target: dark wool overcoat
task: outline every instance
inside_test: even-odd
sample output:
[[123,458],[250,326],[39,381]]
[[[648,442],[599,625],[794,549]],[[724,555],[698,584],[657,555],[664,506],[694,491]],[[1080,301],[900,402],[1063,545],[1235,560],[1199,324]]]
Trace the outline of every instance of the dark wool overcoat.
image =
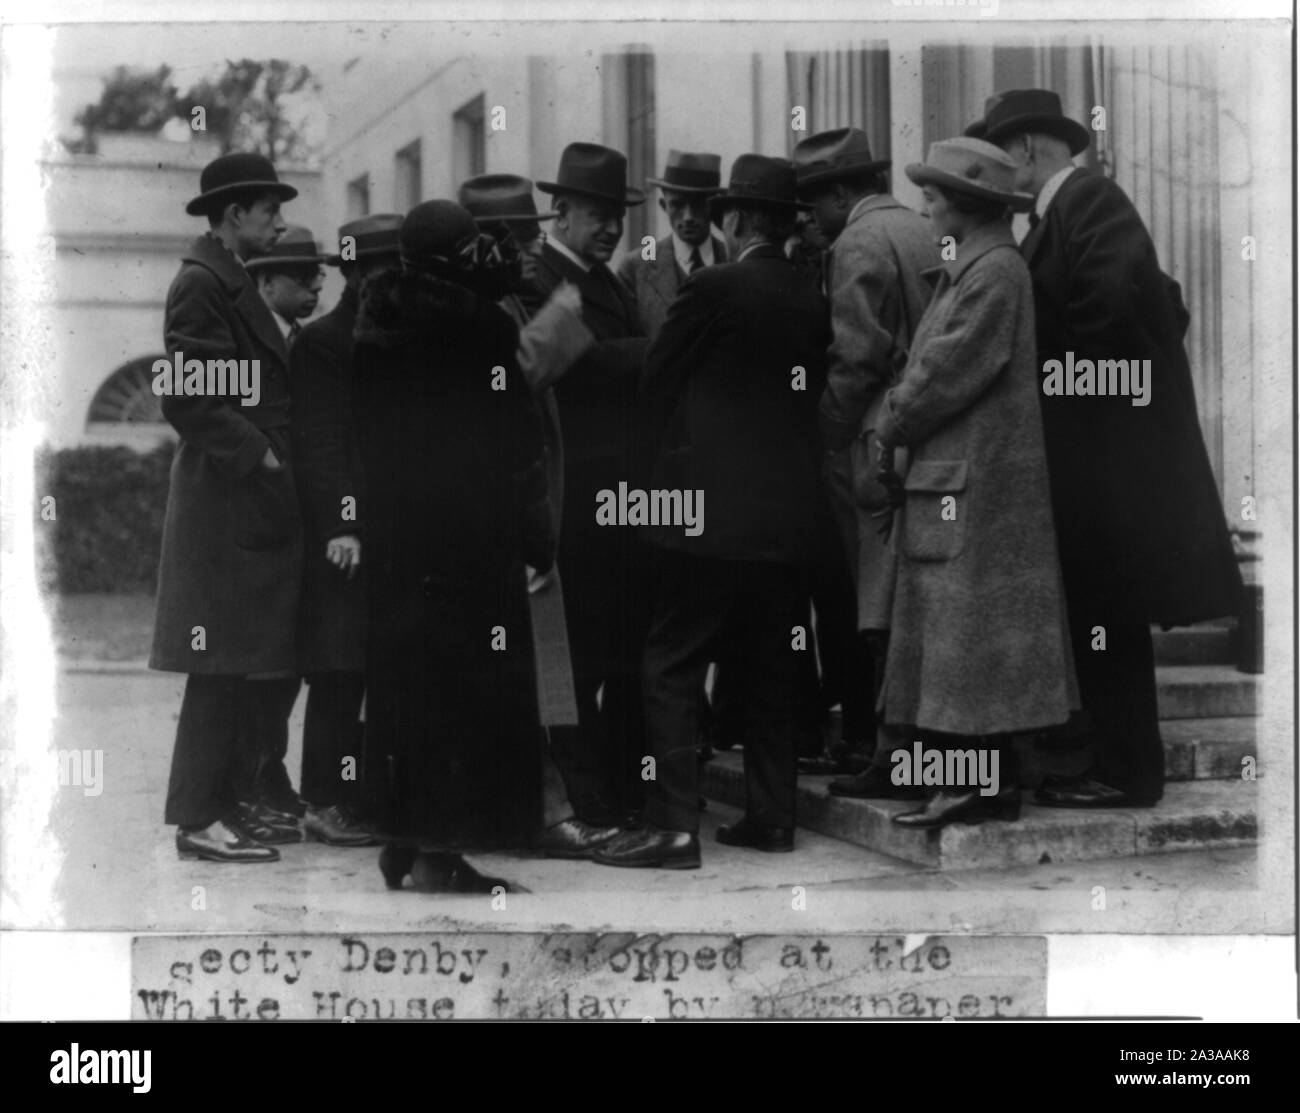
[[547,512],[543,453],[537,409],[516,363],[517,327],[503,309],[459,286],[427,276],[386,272],[369,280],[363,291],[354,345],[355,413],[366,482],[367,639],[366,778],[380,786],[375,805],[384,830],[406,839],[444,848],[521,845],[540,823],[540,740],[524,562],[547,566],[549,540],[530,539],[525,523]]
[[943,265],[934,296],[913,338],[902,380],[886,394],[880,429],[882,442],[911,448],[911,463],[904,481],[905,503],[894,529],[899,559],[889,647],[880,705],[887,721],[964,736],[1024,731],[1064,722],[1078,701],[1046,472],[1033,337],[1033,302],[1029,275],[1007,223],[981,225],[956,247],[956,259]]
[[[363,474],[352,411],[351,354],[358,301],[355,290],[349,285],[332,311],[304,327],[290,350],[294,468],[304,520],[304,568],[298,635],[299,669],[305,675],[330,671],[362,672],[364,668],[365,622],[364,578],[367,555],[362,529],[364,508]],[[351,580],[325,557],[329,539],[349,534],[362,538],[362,566]]]
[[[164,345],[169,357],[183,351],[185,360],[258,360],[260,398],[256,406],[244,406],[236,396],[161,396],[162,413],[181,435],[172,465],[163,533],[151,668],[189,673],[246,675],[296,670],[295,638],[302,565],[302,527],[292,461],[286,348],[273,317],[237,258],[210,235],[193,242],[166,296]],[[262,465],[269,446],[281,463],[272,471]]]
[[631,293],[607,266],[599,265],[586,272],[548,243],[543,249],[535,282],[540,296],[546,298],[566,279],[581,292],[583,321],[596,340],[554,385],[564,436],[564,503],[557,564],[564,578],[566,614],[576,677],[639,675],[641,651],[648,614],[643,553],[634,529],[599,526],[596,521],[597,494],[603,489],[616,490],[619,482],[628,480],[631,464],[631,430],[636,410],[636,391],[648,344]]
[[[703,530],[689,537],[681,526],[662,526],[645,530],[654,545],[700,556],[810,566],[822,561],[828,537],[821,514],[826,504],[821,484],[817,410],[826,378],[826,355],[831,336],[826,300],[806,283],[778,246],[764,243],[736,262],[699,270],[685,282],[648,357],[640,408],[642,419],[638,456],[651,462],[649,489],[704,491]],[[802,384],[793,369],[803,367]]]
[[1112,180],[1077,168],[1061,185],[1042,219],[1020,245],[1033,277],[1039,369],[1048,360],[1130,360],[1151,360],[1150,405],[1133,406],[1127,397],[1040,396],[1062,564],[1068,592],[1096,612],[1099,623],[1115,618],[1179,625],[1236,613],[1241,583],[1218,490],[1200,428],[1188,359],[1182,342],[1188,320],[1178,287],[1161,272],[1152,240],[1131,201]]

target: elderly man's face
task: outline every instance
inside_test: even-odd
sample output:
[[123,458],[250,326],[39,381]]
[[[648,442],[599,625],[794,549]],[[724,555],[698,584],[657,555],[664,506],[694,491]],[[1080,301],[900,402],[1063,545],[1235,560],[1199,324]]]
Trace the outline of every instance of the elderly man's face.
[[659,205],[669,218],[673,232],[685,243],[695,246],[705,243],[710,236],[710,222],[708,205],[704,195],[686,193],[664,189]]
[[555,221],[555,233],[572,251],[585,261],[592,264],[609,262],[622,236],[625,206],[616,203],[575,196],[564,197],[560,216]]

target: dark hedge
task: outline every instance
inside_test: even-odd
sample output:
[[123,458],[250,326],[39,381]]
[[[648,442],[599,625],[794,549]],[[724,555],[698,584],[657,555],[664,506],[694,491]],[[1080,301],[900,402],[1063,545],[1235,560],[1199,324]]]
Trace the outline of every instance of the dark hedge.
[[[175,446],[167,441],[146,454],[125,446],[87,446],[48,452],[37,462],[36,516],[44,585],[65,594],[91,592],[149,592],[155,590],[171,462]],[[42,497],[51,494],[55,500],[55,520],[41,520]]]

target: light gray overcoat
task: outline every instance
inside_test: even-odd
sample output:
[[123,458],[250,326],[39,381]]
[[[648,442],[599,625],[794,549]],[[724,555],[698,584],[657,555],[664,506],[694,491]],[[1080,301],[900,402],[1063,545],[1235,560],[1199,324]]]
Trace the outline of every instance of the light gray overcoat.
[[1025,731],[1064,722],[1078,701],[1058,560],[1038,395],[1033,297],[1029,273],[1006,223],[996,222],[981,227],[956,246],[956,260],[944,263],[933,299],[917,331],[901,382],[887,393],[880,429],[882,441],[912,449],[904,507],[895,524],[894,538],[899,558],[889,651],[881,699],[886,721],[964,736]]

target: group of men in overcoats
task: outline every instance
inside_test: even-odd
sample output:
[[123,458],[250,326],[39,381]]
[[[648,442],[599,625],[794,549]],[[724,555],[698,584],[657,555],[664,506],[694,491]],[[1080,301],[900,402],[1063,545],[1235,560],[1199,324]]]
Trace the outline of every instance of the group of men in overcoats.
[[[672,232],[615,262],[627,206],[644,203],[620,153],[594,143],[569,144],[554,180],[536,183],[554,205],[539,213],[527,178],[487,174],[464,184],[457,199],[518,263],[515,287],[502,304],[519,325],[518,363],[541,416],[557,555],[554,568],[528,573],[545,784],[540,847],[616,867],[693,868],[700,864],[699,742],[707,732],[706,677],[714,664],[745,753],[746,815],[717,833],[723,843],[770,852],[793,848],[795,782],[812,627],[822,639],[818,655],[876,715],[842,753],[838,796],[911,798],[920,790],[891,778],[891,755],[913,743],[915,708],[883,694],[892,641],[910,659],[944,629],[896,607],[899,551],[890,516],[925,485],[897,480],[908,469],[890,407],[944,260],[929,221],[896,201],[861,129],[839,128],[805,138],[790,159],[740,156],[724,186],[718,155],[673,151],[655,187]],[[258,405],[211,397],[164,399],[164,413],[181,435],[168,500],[153,667],[188,673],[166,809],[182,855],[266,861],[296,825],[340,846],[373,842],[358,784],[337,774],[354,754],[368,780],[359,722],[366,666],[361,561],[364,484],[349,415],[349,355],[358,293],[370,270],[396,265],[400,215],[371,217],[339,230],[353,252],[324,256],[304,228],[287,237],[278,206],[295,194],[258,155],[228,155],[208,168],[189,212],[209,218],[168,295],[166,347],[189,358],[259,358],[263,373]],[[1032,274],[1036,359],[1151,360],[1150,403],[1039,394],[1051,506],[1059,564],[1040,571],[1063,588],[1079,709],[1060,733],[1088,744],[1094,761],[1083,775],[1047,777],[1036,800],[1053,807],[1153,806],[1164,788],[1150,624],[1179,625],[1236,613],[1240,580],[1197,417],[1183,336],[1188,315],[1133,204],[1110,179],[1073,165],[1090,137],[1047,90],[1016,90],[994,97],[966,134],[998,147],[1032,213],[1020,251]],[[618,485],[703,494],[704,527],[602,525],[596,507]],[[283,768],[289,710],[304,676],[309,687],[301,798]],[[337,308],[302,328],[319,288],[318,262],[342,263],[348,286]],[[963,524],[969,540],[1019,505],[1023,490],[980,491],[989,513]],[[809,275],[804,222],[830,246]],[[930,707],[971,694],[926,691]],[[993,708],[979,720],[997,733]]]

